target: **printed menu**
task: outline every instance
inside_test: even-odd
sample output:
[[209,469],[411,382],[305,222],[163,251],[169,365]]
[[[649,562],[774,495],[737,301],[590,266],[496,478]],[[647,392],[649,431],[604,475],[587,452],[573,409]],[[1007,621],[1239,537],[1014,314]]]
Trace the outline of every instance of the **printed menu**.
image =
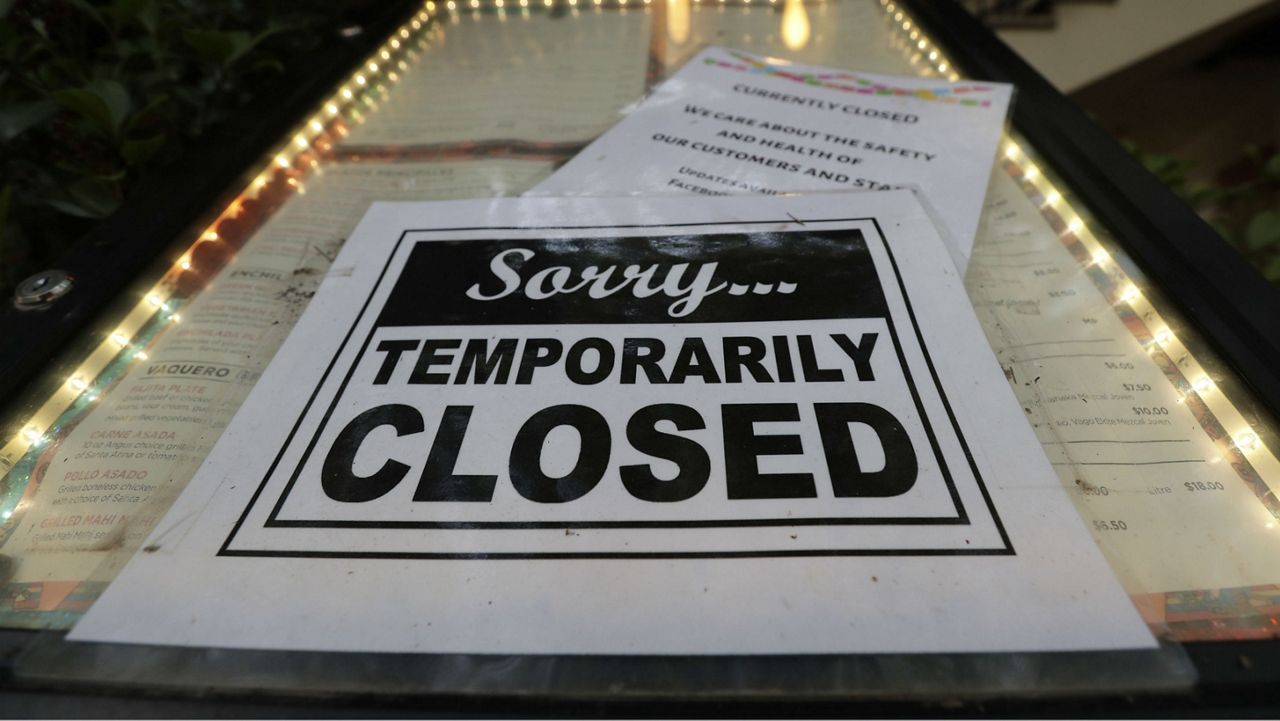
[[32,470],[22,514],[10,521],[11,528],[0,549],[10,564],[1,613],[7,626],[62,627],[68,620],[59,614],[84,612],[134,552],[193,475],[309,301],[339,248],[374,199],[466,196],[506,192],[526,186],[549,171],[549,163],[508,160],[424,164],[355,164],[331,166],[315,177],[259,230],[216,280],[180,313],[181,321],[160,337],[147,353],[61,441],[47,449]]
[[909,184],[922,190],[954,240],[961,263],[967,258],[977,226],[986,184],[1012,96],[1011,86],[997,83],[897,77],[794,64],[778,59],[715,46],[703,50],[653,91],[646,100],[529,194],[538,195],[612,194],[668,192],[714,196],[747,193],[772,195],[785,192],[835,190],[880,190]]

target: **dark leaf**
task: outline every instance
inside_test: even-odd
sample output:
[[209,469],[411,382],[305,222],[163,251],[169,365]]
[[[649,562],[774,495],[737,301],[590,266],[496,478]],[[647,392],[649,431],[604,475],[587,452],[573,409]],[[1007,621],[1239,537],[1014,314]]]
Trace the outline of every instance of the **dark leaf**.
[[46,120],[57,112],[59,106],[55,102],[48,100],[26,103],[18,103],[6,106],[0,106],[0,142],[6,142],[14,138],[27,129]]
[[56,101],[88,120],[106,135],[114,136],[128,113],[130,104],[127,92],[121,84],[112,80],[96,80],[81,88],[70,88],[54,92],[53,96]]
[[1280,211],[1267,210],[1253,216],[1248,225],[1245,232],[1245,243],[1247,248],[1253,252],[1265,248],[1276,246],[1280,243]]
[[121,154],[128,164],[135,166],[143,164],[152,157],[164,146],[165,138],[162,134],[145,139],[125,142],[121,149]]
[[185,30],[182,35],[186,43],[203,59],[220,65],[227,64],[242,43],[247,41],[247,33],[239,32],[226,32],[207,30]]
[[105,28],[107,24],[98,9],[91,4],[86,0],[65,0],[67,4],[79,10],[95,22]]
[[1264,169],[1264,175],[1273,181],[1280,181],[1280,153],[1270,156],[1265,164]]

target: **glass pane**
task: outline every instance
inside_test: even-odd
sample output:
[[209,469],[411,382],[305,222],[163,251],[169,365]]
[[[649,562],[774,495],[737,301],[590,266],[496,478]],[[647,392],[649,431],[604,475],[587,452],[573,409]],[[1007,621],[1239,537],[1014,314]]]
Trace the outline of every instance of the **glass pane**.
[[[431,3],[393,34],[245,178],[242,192],[176,242],[170,257],[60,361],[1,425],[0,541],[8,576],[0,605],[0,625],[65,630],[79,617],[139,546],[198,467],[314,293],[341,244],[372,201],[519,195],[619,119],[627,107],[704,45],[714,43],[803,62],[868,71],[959,79],[945,52],[898,5],[875,0],[691,2],[687,0],[452,0]],[[1261,637],[1274,634],[1280,611],[1280,554],[1276,553],[1276,500],[1269,487],[1280,479],[1273,428],[1237,381],[1127,258],[1120,243],[1091,217],[1084,202],[1035,159],[1035,149],[1014,133],[995,166],[966,284],[990,342],[1041,441],[1117,573],[1154,628],[1176,639]],[[26,669],[34,676],[71,663],[56,638],[32,651]],[[71,676],[108,673],[110,649]],[[163,654],[143,663],[158,675]],[[1043,676],[1024,684],[1053,685]]]

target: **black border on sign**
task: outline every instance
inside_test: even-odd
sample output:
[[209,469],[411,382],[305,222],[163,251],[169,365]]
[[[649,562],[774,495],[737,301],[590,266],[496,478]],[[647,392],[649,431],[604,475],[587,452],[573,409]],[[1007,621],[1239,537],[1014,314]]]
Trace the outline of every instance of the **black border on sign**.
[[[966,440],[945,393],[919,327],[897,263],[879,222],[874,218],[812,219],[813,223],[871,221],[887,255],[913,329],[935,387],[1002,543],[1001,549],[817,549],[761,551],[668,552],[467,553],[233,550],[229,546],[256,504],[369,307],[408,234],[421,233],[528,230],[610,230],[788,224],[794,220],[576,226],[487,226],[403,230],[398,238],[353,323],[329,363],[255,492],[218,552],[217,556],[416,559],[569,559],[774,557],[797,556],[878,556],[1014,555],[1015,551],[986,488]],[[969,520],[917,390],[890,312],[885,319],[909,388],[958,515],[953,518],[924,517],[766,519],[690,521],[510,522],[329,521],[276,520],[278,515],[299,474],[318,441],[322,429],[377,330],[375,322],[304,453],[263,527],[463,529],[512,528],[690,528],[831,525],[969,525]]]

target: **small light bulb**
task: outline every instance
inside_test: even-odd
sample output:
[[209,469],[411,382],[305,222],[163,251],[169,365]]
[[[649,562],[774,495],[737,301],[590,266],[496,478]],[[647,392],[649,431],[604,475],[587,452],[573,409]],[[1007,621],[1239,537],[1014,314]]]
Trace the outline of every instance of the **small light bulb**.
[[23,430],[22,434],[29,442],[34,443],[41,439],[41,432],[35,428],[29,426]]
[[277,165],[282,168],[289,168],[290,164],[289,160],[282,155],[278,155],[275,159]]
[[1029,165],[1023,172],[1023,179],[1029,181],[1033,180],[1039,176],[1039,169],[1033,165]]
[[1174,340],[1174,335],[1169,329],[1165,328],[1157,332],[1154,337],[1155,337],[1156,342],[1163,346],[1167,345]]
[[1214,385],[1211,379],[1206,376],[1202,376],[1192,383],[1192,389],[1199,395],[1203,396],[1212,389]]
[[1062,200],[1061,194],[1057,191],[1053,190],[1046,195],[1044,199],[1044,205],[1049,206],[1053,206]]
[[1256,450],[1259,446],[1260,440],[1256,433],[1250,431],[1247,431],[1235,437],[1234,442],[1237,448],[1246,451],[1251,451]]
[[1072,233],[1079,233],[1083,228],[1083,222],[1078,218],[1074,218],[1067,223],[1067,230]]
[[77,377],[69,378],[68,384],[71,388],[77,391],[82,391],[88,386],[87,382],[82,379]]
[[123,346],[128,345],[129,339],[121,333],[115,333],[111,335],[111,339],[119,345]]
[[182,270],[187,271],[193,267],[191,263],[188,259],[184,258],[179,261],[178,265]]
[[137,359],[146,360],[149,358],[148,354],[144,351],[138,351],[136,354]]
[[164,304],[164,300],[157,295],[152,294],[147,297],[147,301],[152,305],[156,307],[162,307]]
[[5,520],[9,519],[13,515],[12,511],[7,510],[0,514]]
[[1137,299],[1139,295],[1138,289],[1134,285],[1129,285],[1120,293],[1120,301],[1128,303]]

